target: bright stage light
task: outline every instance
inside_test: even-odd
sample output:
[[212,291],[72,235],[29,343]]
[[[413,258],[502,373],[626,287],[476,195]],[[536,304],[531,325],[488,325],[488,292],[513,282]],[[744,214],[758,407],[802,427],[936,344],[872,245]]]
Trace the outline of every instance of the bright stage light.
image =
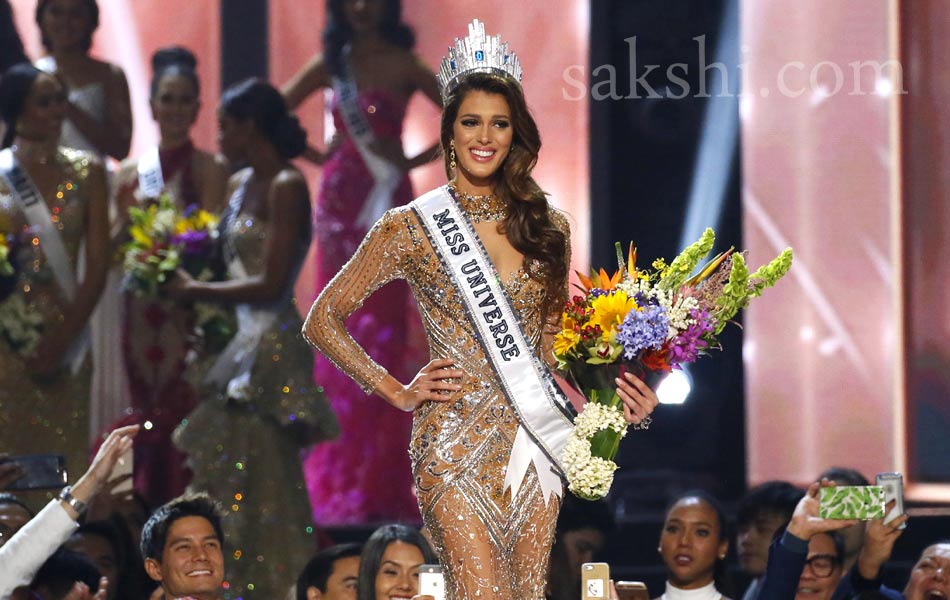
[[657,390],[657,395],[660,403],[665,404],[683,404],[692,390],[692,379],[688,372],[684,370],[674,370],[670,375],[665,378]]

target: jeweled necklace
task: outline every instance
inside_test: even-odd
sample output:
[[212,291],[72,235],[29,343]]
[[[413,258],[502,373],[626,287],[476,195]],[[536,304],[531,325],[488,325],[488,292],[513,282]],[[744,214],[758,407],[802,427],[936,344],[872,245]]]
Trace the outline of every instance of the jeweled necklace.
[[473,195],[458,190],[455,181],[449,183],[450,192],[474,224],[489,221],[504,221],[508,215],[508,209],[504,201],[493,194],[483,195]]

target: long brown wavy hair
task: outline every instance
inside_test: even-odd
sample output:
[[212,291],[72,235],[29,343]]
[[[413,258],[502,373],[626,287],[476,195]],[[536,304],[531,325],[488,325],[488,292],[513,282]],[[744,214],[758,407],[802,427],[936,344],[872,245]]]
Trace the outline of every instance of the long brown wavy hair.
[[568,272],[565,256],[568,241],[565,235],[551,220],[546,194],[532,178],[531,173],[537,162],[541,141],[537,126],[528,108],[520,85],[510,78],[484,73],[475,73],[466,77],[445,101],[441,122],[441,141],[447,175],[450,180],[456,175],[450,169],[449,148],[458,111],[468,93],[475,91],[501,95],[508,102],[513,130],[512,145],[508,155],[493,177],[493,193],[506,203],[509,215],[499,226],[499,232],[503,232],[513,247],[523,255],[526,261],[533,259],[540,263],[540,270],[527,269],[529,276],[541,283],[545,290],[544,302],[547,313],[560,308],[557,304],[563,301]]

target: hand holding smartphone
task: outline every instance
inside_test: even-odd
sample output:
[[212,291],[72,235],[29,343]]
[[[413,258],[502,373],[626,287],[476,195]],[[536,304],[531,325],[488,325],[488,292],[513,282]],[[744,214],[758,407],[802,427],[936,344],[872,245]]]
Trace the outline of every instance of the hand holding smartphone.
[[67,482],[67,474],[64,455],[59,454],[40,454],[36,455],[30,455],[10,456],[4,459],[4,462],[16,464],[19,468],[22,475],[10,484],[7,489],[11,491],[18,491],[52,489],[61,489]]
[[[877,474],[876,479],[876,484],[884,489],[884,504],[894,501],[895,505],[885,516],[883,522],[885,525],[904,514],[903,481],[902,474],[898,472],[887,472]],[[902,523],[897,529],[906,529],[906,523]]]
[[610,580],[609,565],[606,563],[584,563],[581,568],[582,584],[582,600],[608,600],[610,597]]

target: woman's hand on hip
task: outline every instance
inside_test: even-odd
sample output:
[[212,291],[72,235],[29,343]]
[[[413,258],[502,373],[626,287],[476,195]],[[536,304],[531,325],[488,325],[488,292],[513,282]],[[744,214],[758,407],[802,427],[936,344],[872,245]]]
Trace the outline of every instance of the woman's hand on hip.
[[453,398],[455,392],[461,390],[462,386],[458,383],[451,381],[460,379],[464,374],[461,370],[453,368],[455,362],[451,359],[434,359],[424,366],[409,384],[403,386],[392,394],[384,394],[385,398],[394,406],[404,411],[412,411],[425,402],[433,401],[444,402]]

